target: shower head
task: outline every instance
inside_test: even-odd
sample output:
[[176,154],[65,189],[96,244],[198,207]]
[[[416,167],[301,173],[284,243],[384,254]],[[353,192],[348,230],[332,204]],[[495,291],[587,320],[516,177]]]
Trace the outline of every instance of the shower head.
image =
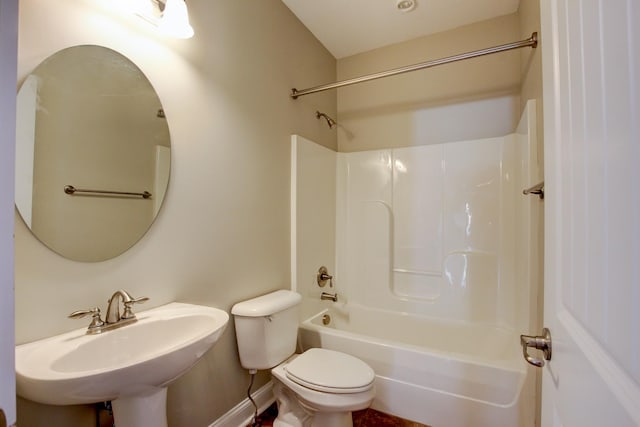
[[316,112],[316,118],[318,119],[322,118],[321,117],[325,119],[327,123],[330,128],[333,128],[333,126],[337,125],[337,122],[330,117],[324,113],[317,111]]

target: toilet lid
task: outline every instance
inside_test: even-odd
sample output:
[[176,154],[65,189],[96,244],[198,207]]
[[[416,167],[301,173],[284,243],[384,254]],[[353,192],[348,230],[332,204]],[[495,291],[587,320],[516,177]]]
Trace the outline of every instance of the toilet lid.
[[375,375],[374,371],[364,362],[352,356],[340,352],[317,348],[312,348],[297,357],[284,367],[287,377],[293,381],[305,387],[315,390],[334,393],[355,393],[367,390],[371,388]]

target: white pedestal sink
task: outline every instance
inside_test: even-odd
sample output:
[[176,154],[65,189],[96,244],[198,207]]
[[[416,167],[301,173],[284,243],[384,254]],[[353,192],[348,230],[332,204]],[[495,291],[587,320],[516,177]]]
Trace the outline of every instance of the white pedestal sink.
[[95,335],[85,335],[86,328],[22,345],[16,346],[16,382],[18,395],[37,402],[54,405],[83,404],[112,401],[116,427],[166,427],[166,387],[189,369],[214,345],[225,329],[229,318],[228,313],[215,308],[189,304],[171,303],[157,308],[137,313],[138,322]]

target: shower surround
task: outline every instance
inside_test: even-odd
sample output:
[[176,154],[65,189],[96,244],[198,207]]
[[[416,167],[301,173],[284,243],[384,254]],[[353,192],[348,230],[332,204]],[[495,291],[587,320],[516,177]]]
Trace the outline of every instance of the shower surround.
[[[451,425],[457,412],[462,425],[470,419],[486,420],[485,425],[508,420],[509,425],[533,425],[534,375],[522,358],[517,336],[534,328],[535,314],[537,259],[539,199],[522,195],[522,190],[540,181],[535,132],[535,105],[531,100],[515,133],[501,137],[404,148],[338,154],[298,136],[292,136],[292,279],[295,289],[305,297],[303,321],[328,308],[334,321],[325,326],[316,318],[301,325],[301,346],[320,346],[355,353],[376,369],[378,396],[372,407],[431,425]],[[334,274],[338,303],[319,302],[321,291],[314,278],[321,264]],[[488,339],[467,339],[480,336],[483,330]],[[474,384],[472,394],[463,384]],[[396,360],[415,361],[413,366]],[[384,353],[391,359],[379,360]],[[447,377],[437,379],[434,372]],[[493,371],[491,375],[473,374]],[[497,400],[495,390],[502,390]]]
[[520,224],[519,203],[524,198],[520,192],[518,139],[513,135],[505,137],[398,149],[351,153],[338,155],[338,236],[343,236],[337,247],[337,276],[348,289],[340,289],[349,302],[371,307],[449,320],[507,326],[516,325],[516,311],[519,307],[517,259],[518,235],[527,231]]

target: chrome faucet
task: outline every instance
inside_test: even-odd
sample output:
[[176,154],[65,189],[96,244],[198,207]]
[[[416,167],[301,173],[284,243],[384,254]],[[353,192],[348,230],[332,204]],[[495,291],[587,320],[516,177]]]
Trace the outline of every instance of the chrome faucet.
[[[109,300],[108,303],[107,312],[105,322],[108,324],[116,323],[118,322],[135,318],[135,314],[133,314],[131,307],[134,303],[141,303],[147,301],[148,297],[133,298],[127,291],[121,289],[115,292]],[[120,312],[120,301],[122,301],[124,308],[122,315]]]
[[[72,313],[67,317],[72,318],[81,318],[87,315],[92,315],[92,321],[87,330],[87,334],[97,334],[110,329],[114,329],[136,321],[136,317],[132,310],[132,305],[136,303],[142,303],[150,299],[146,297],[133,298],[127,291],[121,289],[115,292],[108,301],[107,314],[104,322],[100,317],[100,309],[96,307],[90,310],[80,310]],[[122,301],[124,307],[122,313],[120,310],[120,301]]]
[[321,295],[321,300],[329,300],[337,303],[338,297],[337,293],[333,293],[322,292]]

